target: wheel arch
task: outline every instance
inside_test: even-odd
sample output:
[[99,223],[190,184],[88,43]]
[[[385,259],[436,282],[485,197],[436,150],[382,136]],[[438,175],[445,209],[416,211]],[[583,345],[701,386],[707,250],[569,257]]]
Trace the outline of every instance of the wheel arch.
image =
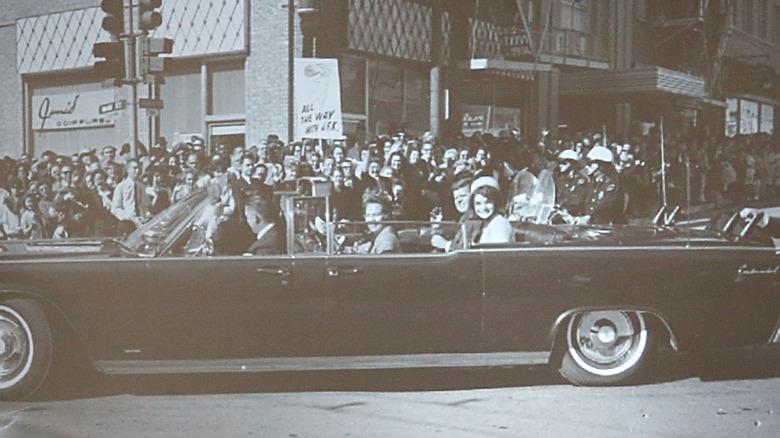
[[19,298],[32,300],[39,304],[44,312],[55,342],[65,342],[64,346],[73,347],[77,349],[76,353],[82,355],[84,359],[93,367],[93,359],[83,339],[73,323],[55,303],[45,297],[44,293],[38,289],[26,286],[16,285],[0,285],[0,301]]
[[565,338],[566,332],[566,325],[573,316],[579,313],[594,311],[609,311],[607,310],[630,312],[643,314],[651,328],[655,329],[657,335],[662,336],[659,340],[663,341],[658,345],[667,346],[676,353],[680,351],[678,341],[672,328],[664,314],[658,310],[649,308],[632,306],[590,306],[586,307],[574,308],[561,313],[556,319],[551,329],[548,339],[550,350],[553,355],[551,361],[562,355],[565,350],[566,342]]

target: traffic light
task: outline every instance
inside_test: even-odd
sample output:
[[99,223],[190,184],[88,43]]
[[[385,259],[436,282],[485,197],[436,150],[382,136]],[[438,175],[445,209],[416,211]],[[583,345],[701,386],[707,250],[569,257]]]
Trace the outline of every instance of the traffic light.
[[168,54],[172,53],[173,44],[173,40],[168,38],[152,38],[145,36],[141,36],[138,41],[139,47],[139,63],[140,75],[144,77],[149,74],[161,73],[164,69],[164,59],[157,56],[161,54]]
[[110,79],[114,79],[114,85],[121,85],[121,81],[125,76],[125,68],[124,45],[124,41],[115,41],[111,42],[99,42],[93,45],[93,53],[96,58],[104,58],[104,60],[97,60],[94,65],[94,70],[96,74],[104,78]]
[[102,0],[101,5],[102,10],[106,15],[102,21],[102,28],[111,34],[117,41],[125,31],[124,20],[124,0]]
[[160,12],[156,10],[162,5],[162,0],[139,0],[138,7],[138,16],[139,26],[141,30],[147,32],[155,29],[162,24],[162,16]]

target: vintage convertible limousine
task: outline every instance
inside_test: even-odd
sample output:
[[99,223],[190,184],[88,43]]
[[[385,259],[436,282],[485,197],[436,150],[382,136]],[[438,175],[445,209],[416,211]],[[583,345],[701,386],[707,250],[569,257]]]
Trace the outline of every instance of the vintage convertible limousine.
[[144,224],[125,240],[23,241],[0,242],[0,397],[13,400],[31,395],[42,385],[56,361],[77,351],[98,371],[111,374],[244,372],[304,370],[501,366],[549,363],[575,385],[631,384],[658,354],[773,343],[780,345],[780,262],[771,239],[736,216],[715,229],[697,230],[666,225],[607,227],[515,223],[515,242],[434,252],[429,242],[432,234],[454,235],[458,224],[419,222],[395,223],[404,250],[403,254],[369,255],[349,252],[351,242],[360,240],[365,224],[328,223],[328,197],[288,195],[282,198],[287,235],[287,254],[274,256],[208,256],[208,217],[212,208],[205,192],[197,192]]

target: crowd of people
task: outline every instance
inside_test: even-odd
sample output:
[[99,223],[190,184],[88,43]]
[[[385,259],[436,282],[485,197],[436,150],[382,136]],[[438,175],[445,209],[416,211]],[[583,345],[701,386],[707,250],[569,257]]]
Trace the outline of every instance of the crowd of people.
[[[307,140],[285,144],[274,135],[252,146],[216,144],[209,154],[201,137],[169,147],[163,138],[148,150],[139,144],[134,155],[129,144],[67,155],[46,151],[39,156],[5,157],[0,163],[0,239],[20,239],[123,236],[193,190],[205,189],[224,213],[249,226],[253,235],[265,236],[279,207],[274,205],[274,191],[289,187],[302,178],[318,178],[331,184],[331,219],[362,222],[370,216],[384,220],[476,220],[482,224],[473,235],[482,242],[503,240],[511,220],[523,220],[528,214],[528,205],[541,201],[557,204],[550,216],[551,221],[586,223],[624,223],[628,218],[651,216],[662,203],[685,206],[707,202],[746,201],[775,196],[780,185],[780,151],[776,139],[764,133],[733,138],[668,136],[662,144],[658,131],[650,129],[649,134],[610,142],[599,133],[575,133],[556,140],[545,133],[539,140],[527,141],[506,130],[497,136],[482,134],[441,141],[426,133],[416,139],[401,131],[360,144],[343,140]],[[241,253],[247,249],[222,247],[224,253]],[[444,248],[452,243],[434,238],[433,245]]]

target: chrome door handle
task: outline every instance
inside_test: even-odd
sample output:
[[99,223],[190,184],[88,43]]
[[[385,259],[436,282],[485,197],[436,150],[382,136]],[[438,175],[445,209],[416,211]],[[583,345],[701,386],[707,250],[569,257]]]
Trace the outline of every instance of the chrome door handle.
[[327,273],[329,277],[335,277],[341,275],[352,275],[357,274],[361,272],[359,268],[353,267],[328,267]]
[[259,268],[258,267],[257,272],[262,274],[275,275],[279,276],[288,277],[290,276],[290,272],[288,269],[278,268]]

